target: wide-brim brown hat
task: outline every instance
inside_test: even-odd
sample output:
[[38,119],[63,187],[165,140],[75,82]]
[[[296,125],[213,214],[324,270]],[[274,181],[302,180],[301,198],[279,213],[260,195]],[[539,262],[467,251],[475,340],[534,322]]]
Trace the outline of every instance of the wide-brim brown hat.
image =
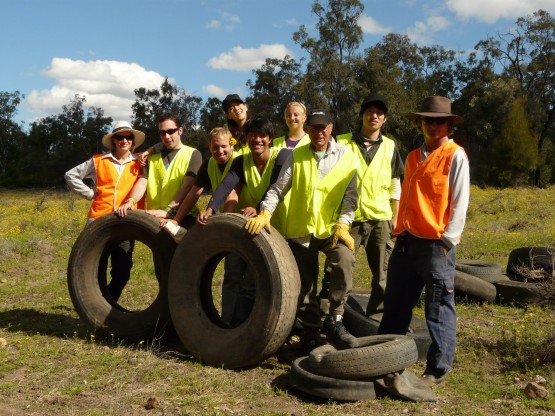
[[422,102],[419,111],[406,114],[407,117],[412,121],[416,121],[421,118],[428,117],[444,118],[447,117],[453,118],[453,122],[456,124],[460,124],[464,121],[462,117],[451,112],[451,101],[447,97],[437,96],[431,96],[425,98]]
[[145,135],[143,132],[133,129],[130,124],[126,121],[116,121],[113,128],[112,132],[103,136],[102,143],[106,148],[111,149],[112,145],[111,139],[114,134],[123,133],[128,132],[133,134],[134,138],[134,146],[138,147],[143,143],[145,139]]

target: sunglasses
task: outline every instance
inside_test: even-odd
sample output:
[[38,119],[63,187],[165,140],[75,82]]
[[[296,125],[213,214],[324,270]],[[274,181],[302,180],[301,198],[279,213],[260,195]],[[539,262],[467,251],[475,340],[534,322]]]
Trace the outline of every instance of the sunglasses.
[[131,141],[135,138],[134,137],[133,135],[116,135],[112,136],[115,140],[120,141],[125,139],[129,141]]
[[427,117],[429,118],[424,118],[422,119],[425,124],[430,125],[442,125],[448,122],[449,121],[449,117]]
[[167,134],[171,136],[172,135],[177,132],[179,128],[170,128],[172,129],[163,130],[159,130],[159,135],[161,136],[165,136]]

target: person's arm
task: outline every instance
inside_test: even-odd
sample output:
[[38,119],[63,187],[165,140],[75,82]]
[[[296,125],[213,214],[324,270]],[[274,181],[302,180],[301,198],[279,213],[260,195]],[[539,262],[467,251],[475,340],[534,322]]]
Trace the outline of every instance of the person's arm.
[[92,200],[95,195],[95,191],[85,184],[83,180],[86,179],[91,179],[96,185],[96,172],[94,162],[92,158],[76,166],[65,173],[64,177],[70,190],[80,195],[88,200]]
[[234,159],[228,172],[223,179],[220,185],[215,189],[209,202],[207,209],[211,209],[215,213],[223,204],[236,186],[244,182],[243,167],[243,156],[239,156]]
[[260,210],[266,210],[273,213],[279,203],[290,189],[292,184],[292,178],[293,156],[292,152],[289,152],[289,154],[282,166],[278,177],[275,183],[269,187],[264,198],[260,203]]
[[147,179],[141,175],[137,180],[132,190],[128,199],[119,207],[115,211],[117,215],[121,217],[125,217],[128,211],[133,209],[136,204],[145,194],[147,186]]
[[460,147],[454,154],[449,173],[449,192],[451,193],[450,204],[450,210],[448,223],[445,231],[440,239],[450,248],[457,245],[460,241],[461,236],[464,228],[469,201],[470,191],[470,179],[468,159],[464,150]]
[[180,225],[179,224],[192,209],[198,201],[203,192],[204,188],[194,185],[189,192],[180,205],[173,219],[162,219],[159,226],[163,226],[169,221],[173,221],[176,225]]
[[164,147],[164,146],[163,142],[159,142],[154,145],[150,147],[138,155],[138,157],[139,161],[142,166],[145,166],[150,155],[161,152]]
[[401,191],[401,183],[400,178],[392,178],[390,192],[390,203],[392,211],[392,219],[391,219],[393,230],[397,223],[399,206]]

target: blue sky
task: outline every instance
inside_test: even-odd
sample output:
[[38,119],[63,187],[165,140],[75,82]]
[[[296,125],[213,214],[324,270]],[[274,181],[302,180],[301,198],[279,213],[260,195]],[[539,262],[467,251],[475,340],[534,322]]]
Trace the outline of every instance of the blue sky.
[[[0,91],[20,91],[25,97],[16,119],[28,123],[37,118],[55,114],[77,94],[86,96],[86,105],[104,108],[106,115],[118,119],[130,119],[135,87],[158,88],[166,76],[190,93],[205,99],[212,96],[222,98],[230,92],[248,96],[247,79],[253,79],[252,70],[258,68],[269,57],[282,59],[287,53],[298,59],[306,55],[292,40],[292,35],[302,23],[313,36],[317,17],[311,13],[312,0],[165,0],[1,0],[0,45]],[[360,22],[364,32],[363,48],[372,46],[390,32],[405,34],[420,45],[439,45],[466,53],[480,40],[510,29],[516,19],[542,9],[555,14],[555,0],[398,0],[384,1],[362,0],[365,10]]]

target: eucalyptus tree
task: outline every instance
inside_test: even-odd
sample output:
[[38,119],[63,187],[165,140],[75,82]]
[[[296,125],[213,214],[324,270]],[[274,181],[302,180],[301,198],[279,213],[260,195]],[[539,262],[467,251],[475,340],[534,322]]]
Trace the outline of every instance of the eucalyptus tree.
[[20,126],[14,120],[15,115],[22,98],[24,98],[19,91],[10,92],[0,91],[0,183],[7,185],[12,184],[13,179],[13,169],[15,160],[19,157],[22,139],[24,134]]
[[356,69],[361,59],[358,52],[362,39],[363,33],[358,21],[364,9],[363,4],[358,0],[328,0],[325,5],[318,0],[312,4],[312,13],[316,15],[318,19],[315,26],[318,33],[317,37],[310,36],[306,27],[301,25],[298,31],[293,33],[293,40],[308,52],[309,57],[303,82],[310,87],[309,106],[312,107],[321,103],[326,105],[332,113],[335,119],[335,123],[337,131],[346,131],[352,127],[351,123],[352,107],[358,99],[356,76]]

